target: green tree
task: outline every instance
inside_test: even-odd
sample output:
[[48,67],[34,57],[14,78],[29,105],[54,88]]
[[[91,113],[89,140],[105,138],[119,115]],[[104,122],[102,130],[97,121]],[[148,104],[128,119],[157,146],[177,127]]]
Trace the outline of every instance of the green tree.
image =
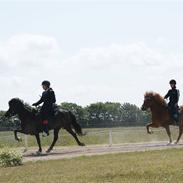
[[121,108],[121,120],[125,126],[126,125],[131,126],[144,125],[150,117],[149,113],[141,111],[137,106],[129,103],[124,103]]
[[9,118],[5,118],[4,116],[5,112],[4,111],[0,111],[0,130],[4,130],[11,129],[15,128],[19,126],[20,122],[17,118],[18,117]]
[[87,123],[87,116],[86,112],[82,106],[80,106],[74,103],[62,102],[64,103],[61,103],[59,107],[63,110],[67,110],[72,112],[76,117],[77,120],[80,124],[87,125],[83,123]]

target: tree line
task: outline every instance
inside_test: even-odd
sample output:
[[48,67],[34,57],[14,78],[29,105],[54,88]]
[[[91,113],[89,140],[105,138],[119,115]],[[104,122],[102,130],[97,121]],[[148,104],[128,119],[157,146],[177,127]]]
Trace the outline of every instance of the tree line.
[[[127,103],[122,104],[113,102],[99,102],[91,104],[85,107],[80,106],[75,103],[71,103],[65,102],[57,106],[62,110],[68,110],[72,112],[73,112],[76,117],[77,120],[82,127],[89,128],[109,127],[130,126],[143,126],[150,121],[150,113],[141,111],[137,106],[133,104]],[[0,111],[0,128],[1,130],[9,128],[14,128],[18,126],[19,125],[19,121],[16,117],[14,118],[7,119],[2,118],[5,112],[4,111]]]
[[104,102],[99,102],[91,104],[85,107],[80,106],[74,103],[67,103],[63,102],[65,103],[61,103],[60,107],[63,111],[63,109],[72,111],[75,115],[78,121],[82,126],[83,127],[108,127],[129,126],[143,126],[150,121],[150,113],[146,112],[144,112],[137,107],[136,105],[128,103],[120,104],[121,103],[108,102],[102,103]]

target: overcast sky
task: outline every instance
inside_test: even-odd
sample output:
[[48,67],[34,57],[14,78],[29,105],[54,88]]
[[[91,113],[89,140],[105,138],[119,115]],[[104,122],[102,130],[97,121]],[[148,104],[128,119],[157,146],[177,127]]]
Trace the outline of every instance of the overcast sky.
[[[181,95],[183,95],[183,2],[179,1],[127,1],[57,1],[9,1],[4,1],[0,0],[0,81],[1,85],[0,104],[0,109],[5,111],[8,107],[8,101],[14,97],[18,97],[31,104],[39,99],[42,92],[41,84],[42,80],[50,80],[55,91],[58,105],[62,102],[74,102],[80,105],[85,106],[98,101],[109,101],[122,103],[127,102],[141,106],[143,100],[143,96],[146,91],[155,91],[164,96],[169,88],[169,80],[173,78],[177,80]],[[183,103],[182,96],[179,103]]]

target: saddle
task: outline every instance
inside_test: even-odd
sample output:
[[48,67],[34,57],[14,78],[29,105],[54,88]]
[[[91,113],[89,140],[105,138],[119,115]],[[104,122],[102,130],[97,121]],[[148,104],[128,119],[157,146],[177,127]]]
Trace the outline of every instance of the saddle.
[[[54,104],[53,103],[52,111],[49,113],[47,121],[48,120],[49,121],[53,121],[55,116],[58,114],[59,110],[60,110],[58,105]],[[36,108],[38,109],[33,109],[33,111],[31,112],[33,112],[35,116],[39,118],[41,123],[42,124],[45,122],[40,119],[42,118],[41,115],[42,117],[41,112],[41,107]]]
[[53,111],[53,116],[56,116],[60,110],[58,105],[57,104],[53,104],[53,109],[52,107]]

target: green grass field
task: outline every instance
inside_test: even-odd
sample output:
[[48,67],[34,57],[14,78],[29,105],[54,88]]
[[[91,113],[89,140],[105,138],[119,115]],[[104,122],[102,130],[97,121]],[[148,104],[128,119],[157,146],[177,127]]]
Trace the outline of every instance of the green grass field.
[[70,159],[42,161],[25,163],[24,165],[18,167],[4,168],[0,168],[0,183],[33,183],[37,182],[42,183],[42,182],[47,183],[183,183],[183,149],[170,149],[168,150],[164,150],[141,152],[123,153],[117,154],[101,155],[89,157],[82,157]]
[[[151,135],[147,134],[145,127],[124,127],[122,128],[111,128],[112,132],[112,136],[113,142],[114,144],[121,143],[129,143],[140,142],[161,141],[167,141],[168,143],[168,137],[164,129],[161,128],[157,129],[153,129],[154,133]],[[85,143],[86,145],[97,144],[108,144],[109,142],[109,130],[111,129],[105,128],[101,129],[85,129],[82,131],[86,131],[88,135],[81,137],[79,137],[81,141]],[[0,132],[0,147],[23,147],[24,145],[24,135],[19,134],[22,136],[22,142],[18,142],[14,140],[13,132]],[[65,146],[76,145],[76,143],[72,136],[64,130],[61,130],[59,134],[59,138],[56,144],[58,146]],[[41,138],[42,144],[43,146],[47,146],[50,145],[53,137],[53,136],[52,132],[49,137],[43,138],[44,137]],[[28,136],[28,147],[37,146],[35,138],[36,137]],[[176,127],[172,127],[171,129],[173,138],[174,140],[177,138],[178,134],[178,128]]]

